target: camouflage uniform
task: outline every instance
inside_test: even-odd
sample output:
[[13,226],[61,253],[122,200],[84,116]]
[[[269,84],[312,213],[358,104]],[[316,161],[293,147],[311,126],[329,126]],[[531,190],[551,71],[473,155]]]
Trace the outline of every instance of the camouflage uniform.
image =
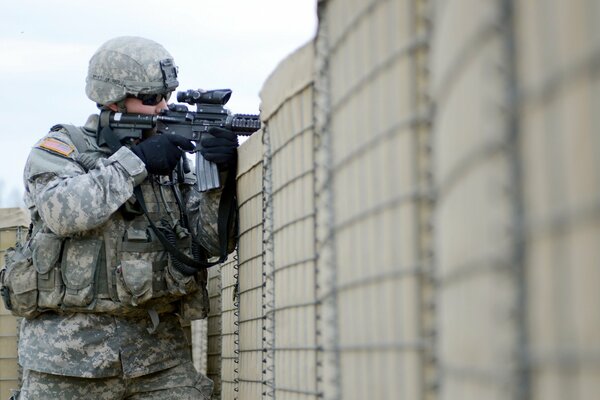
[[[188,341],[182,327],[182,322],[205,317],[207,312],[206,270],[191,276],[182,274],[135,203],[134,188],[139,185],[151,220],[159,227],[168,227],[172,233],[183,227],[184,234],[172,237],[173,245],[189,255],[194,241],[207,257],[221,255],[217,222],[222,189],[201,193],[195,189],[193,175],[172,182],[163,176],[148,175],[147,165],[126,145],[112,153],[97,137],[98,115],[92,115],[83,127],[73,129],[58,126],[34,146],[24,169],[25,201],[32,215],[33,233],[29,247],[34,268],[22,268],[21,287],[30,286],[31,291],[17,293],[26,313],[20,330],[19,359],[24,371],[21,399],[51,398],[166,399],[210,398],[213,382],[193,369]],[[177,71],[171,56],[158,44],[143,38],[123,37],[106,42],[90,60],[86,92],[89,98],[99,104],[115,104],[123,112],[125,96],[169,93],[177,87]],[[230,229],[227,246],[230,252],[235,245],[234,232]]]
[[180,400],[195,399],[208,399],[213,385],[212,381],[202,375],[198,375],[190,363],[184,363],[172,368],[138,378],[126,379],[115,378],[95,379],[92,384],[89,379],[45,374],[30,370],[26,371],[24,378],[28,389],[20,398],[58,399],[73,399],[84,398],[96,400],[111,400],[125,398],[132,400],[138,399],[153,400],[176,399]]
[[[131,201],[134,185],[141,184],[150,215],[156,221],[173,218],[173,213],[179,214],[172,192],[164,190],[157,177],[147,175],[143,164],[131,151],[124,147],[112,155],[102,147],[91,148],[90,154],[97,160],[94,168],[86,172],[77,160],[79,153],[65,130],[59,130],[50,133],[33,148],[25,168],[26,203],[32,213],[32,219],[42,225],[40,231],[64,237],[99,237],[105,240],[106,265],[111,266],[124,259],[118,254],[119,242],[132,227],[145,225],[144,214],[128,220],[118,211],[125,202]],[[39,387],[39,372],[81,378],[111,378],[102,383],[114,381],[116,376],[127,381],[182,365],[188,365],[191,358],[188,342],[181,327],[178,296],[162,296],[168,300],[162,303],[148,303],[159,312],[160,323],[155,327],[146,311],[129,317],[112,314],[109,306],[102,309],[109,312],[44,312],[33,319],[23,319],[19,349],[20,364],[27,371],[22,398],[36,398],[28,385]],[[207,250],[213,254],[218,254],[217,216],[220,190],[200,194],[189,181],[180,185],[193,237]],[[208,399],[212,388],[206,377],[191,377],[188,366],[187,377],[171,387],[180,384],[191,387],[198,384]],[[68,146],[74,151],[68,156],[47,150],[42,145],[49,137]],[[94,126],[97,116],[91,116],[85,127],[89,138],[95,140]],[[169,259],[166,251],[162,250],[148,255],[153,261]],[[167,262],[167,272],[178,279],[189,279],[174,271]],[[110,303],[111,293],[98,293],[97,303],[101,304],[103,296]],[[131,308],[144,311],[151,308],[143,305]],[[106,387],[119,388],[112,384]]]

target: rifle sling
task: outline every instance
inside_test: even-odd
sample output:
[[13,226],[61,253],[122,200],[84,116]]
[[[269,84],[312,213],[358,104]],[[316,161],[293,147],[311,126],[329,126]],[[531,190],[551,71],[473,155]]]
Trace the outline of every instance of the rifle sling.
[[149,223],[152,230],[168,252],[179,261],[187,266],[192,268],[186,268],[182,266],[178,266],[181,268],[180,272],[187,275],[192,275],[199,271],[198,270],[211,267],[219,263],[221,261],[212,263],[195,260],[188,256],[173,245],[164,235],[151,219],[146,206],[140,186],[139,185],[134,188],[134,194]]
[[219,263],[221,263],[225,261],[227,257],[228,237],[228,232],[233,222],[232,219],[235,213],[232,212],[232,207],[236,205],[234,203],[235,195],[234,191],[235,185],[235,181],[233,181],[235,174],[229,171],[226,179],[219,203],[217,223],[218,227],[219,244],[221,253]]
[[[178,249],[172,244],[169,241],[151,219],[146,206],[140,186],[139,185],[134,188],[134,195],[146,217],[152,229],[161,243],[170,254],[182,263],[192,268],[185,268],[181,272],[188,275],[192,275],[202,269],[211,267],[224,261],[224,256],[226,259],[227,249],[227,226],[229,222],[229,216],[223,216],[222,210],[230,214],[225,207],[220,206],[225,203],[231,203],[231,199],[223,201],[223,195],[225,195],[225,188],[219,205],[218,224],[219,241],[221,249],[221,253],[219,261],[215,262],[205,262],[194,260]],[[122,145],[110,127],[106,124],[100,132],[110,149],[115,153]]]

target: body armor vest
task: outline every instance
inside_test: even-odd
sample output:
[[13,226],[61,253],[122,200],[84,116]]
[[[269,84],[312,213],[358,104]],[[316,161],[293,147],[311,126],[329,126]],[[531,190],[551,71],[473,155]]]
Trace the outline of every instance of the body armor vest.
[[[3,283],[11,289],[9,299],[14,314],[32,317],[43,311],[107,313],[120,316],[145,316],[150,312],[155,315],[164,312],[178,312],[184,320],[202,319],[208,315],[208,295],[206,289],[207,271],[203,270],[192,276],[183,275],[176,267],[177,261],[171,257],[150,227],[146,217],[137,207],[131,198],[100,227],[65,238],[58,236],[46,229],[39,217],[33,219],[31,237],[25,245],[12,251],[7,259],[14,259],[13,266],[4,270]],[[176,248],[192,257],[192,235],[180,224],[181,206],[176,187],[155,177],[149,177],[142,182],[141,188],[148,212],[148,216]],[[79,152],[77,159],[84,169],[90,170],[99,158],[108,156],[107,151],[96,144],[95,137],[74,126],[62,125],[57,128],[66,130]]]

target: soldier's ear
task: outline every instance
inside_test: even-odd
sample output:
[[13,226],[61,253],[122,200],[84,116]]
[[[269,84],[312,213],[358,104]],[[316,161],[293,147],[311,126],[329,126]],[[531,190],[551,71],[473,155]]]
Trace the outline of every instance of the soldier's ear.
[[118,108],[117,104],[113,103],[110,104],[105,105],[105,107],[106,107],[113,111],[114,112],[118,112]]

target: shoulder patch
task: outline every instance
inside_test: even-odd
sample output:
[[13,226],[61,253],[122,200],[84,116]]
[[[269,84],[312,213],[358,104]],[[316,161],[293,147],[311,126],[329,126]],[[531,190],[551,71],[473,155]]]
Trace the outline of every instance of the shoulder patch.
[[54,138],[47,138],[42,141],[36,146],[43,149],[63,156],[68,157],[74,152],[75,148],[71,145],[63,142]]

